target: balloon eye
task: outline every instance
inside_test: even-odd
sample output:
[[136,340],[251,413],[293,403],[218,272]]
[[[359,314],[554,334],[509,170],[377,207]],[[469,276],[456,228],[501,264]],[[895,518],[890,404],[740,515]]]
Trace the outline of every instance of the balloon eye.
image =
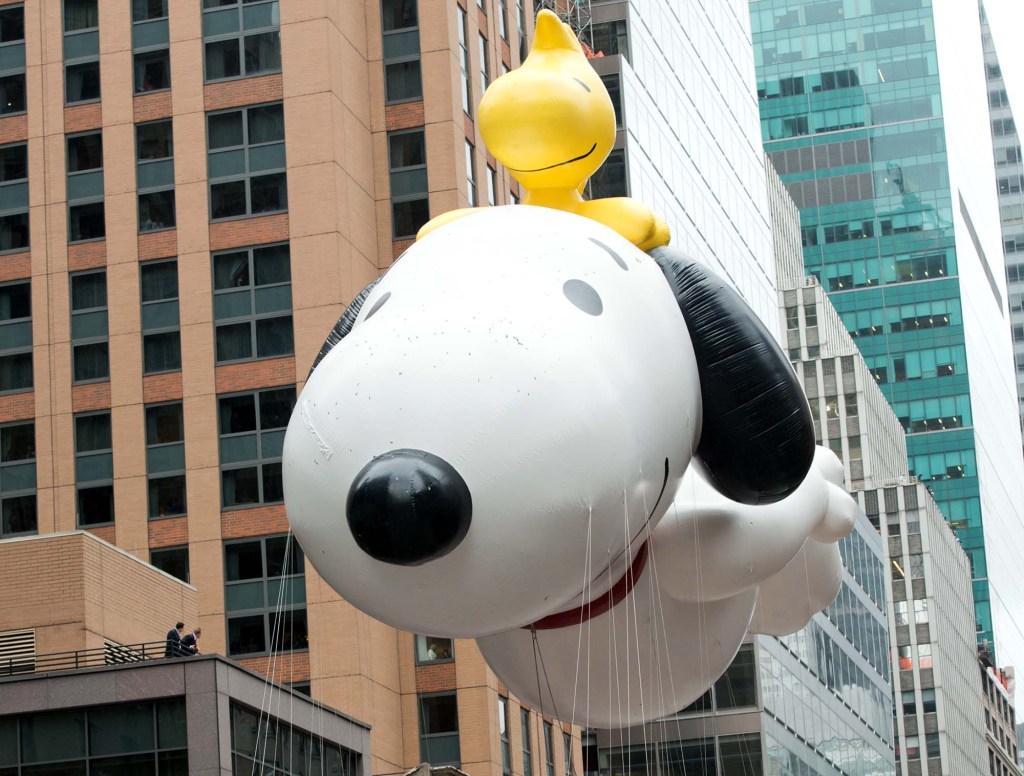
[[572,279],[565,282],[563,286],[563,293],[572,304],[582,311],[590,315],[597,316],[603,312],[603,303],[597,291],[584,281],[577,279]]
[[628,266],[624,260],[611,248],[607,245],[596,239],[591,237],[589,240],[602,249],[610,256],[621,269],[628,271]]
[[387,302],[391,295],[391,292],[386,292],[376,301],[367,313],[364,319],[364,321],[370,318]]

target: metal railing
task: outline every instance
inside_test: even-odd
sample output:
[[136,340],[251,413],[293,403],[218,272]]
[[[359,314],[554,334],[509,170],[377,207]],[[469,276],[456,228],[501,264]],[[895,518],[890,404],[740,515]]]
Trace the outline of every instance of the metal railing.
[[0,677],[42,672],[74,670],[82,668],[132,663],[166,658],[167,640],[157,641],[124,645],[107,643],[102,647],[36,655],[23,655],[0,658]]

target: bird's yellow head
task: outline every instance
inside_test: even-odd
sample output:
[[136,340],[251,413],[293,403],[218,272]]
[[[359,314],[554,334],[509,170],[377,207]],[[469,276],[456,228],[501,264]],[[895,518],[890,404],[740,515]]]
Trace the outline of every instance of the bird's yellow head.
[[534,41],[529,55],[520,67],[494,81],[485,92],[479,107],[479,124],[484,141],[494,155],[526,189],[576,189],[598,169],[612,149],[616,133],[614,109],[606,88],[587,60],[575,35],[550,10],[542,10],[537,17]]

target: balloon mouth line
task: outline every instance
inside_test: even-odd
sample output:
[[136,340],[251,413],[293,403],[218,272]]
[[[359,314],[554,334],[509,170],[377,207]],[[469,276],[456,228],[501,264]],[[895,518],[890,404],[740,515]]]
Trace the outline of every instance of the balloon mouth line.
[[508,168],[511,172],[532,173],[544,171],[552,169],[579,161],[588,157],[596,150],[596,141],[590,149],[584,154],[565,161],[550,165],[545,167],[526,170],[522,169]]
[[[626,597],[632,590],[636,581],[645,569],[649,552],[649,543],[646,539],[639,549],[629,568],[612,588],[594,600],[575,608],[551,614],[523,628],[529,630],[550,630],[579,625],[605,613]],[[666,457],[664,464],[664,474],[663,483],[658,498],[643,526],[648,524],[651,516],[655,513],[666,490],[669,473],[669,462]]]
[[543,618],[523,628],[529,630],[541,630],[558,629],[581,624],[605,613],[626,597],[632,590],[637,580],[645,568],[649,552],[648,542],[646,540],[641,546],[629,569],[610,590],[593,601],[570,610],[559,612]]

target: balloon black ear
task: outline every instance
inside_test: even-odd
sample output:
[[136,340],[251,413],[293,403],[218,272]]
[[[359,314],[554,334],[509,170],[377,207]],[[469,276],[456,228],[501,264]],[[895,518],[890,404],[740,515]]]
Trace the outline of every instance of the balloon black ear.
[[687,325],[695,353],[702,394],[703,424],[697,451],[718,490],[732,500],[747,504],[768,504],[785,498],[800,485],[813,462],[815,446],[812,420],[808,403],[789,363],[778,344],[742,298],[721,279],[674,248],[658,248],[649,252],[666,276]]
[[328,334],[310,369],[310,376],[321,361],[342,339],[349,334],[366,300],[378,282],[379,278],[369,283],[353,300]]

